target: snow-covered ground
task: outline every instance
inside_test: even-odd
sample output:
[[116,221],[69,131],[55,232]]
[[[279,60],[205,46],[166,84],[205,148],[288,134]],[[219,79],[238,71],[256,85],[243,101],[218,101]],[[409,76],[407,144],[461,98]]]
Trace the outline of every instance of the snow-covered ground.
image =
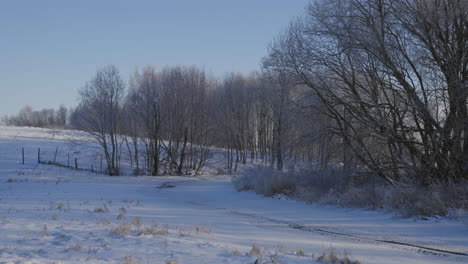
[[[72,163],[77,156],[81,166],[99,168],[98,150],[90,143],[70,143],[70,138],[83,137],[81,133],[70,131],[54,131],[34,128],[0,127],[0,263],[172,263],[256,263],[292,263],[317,263],[313,259],[332,247],[339,253],[347,252],[351,258],[366,263],[468,263],[468,227],[459,221],[450,219],[398,219],[387,213],[312,205],[279,197],[269,198],[246,192],[236,193],[228,175],[206,175],[194,177],[137,177],[129,176],[113,177],[47,165],[37,165],[37,150],[40,146],[43,160],[52,160],[58,146],[57,162],[67,163],[68,152]],[[25,165],[21,164],[21,150],[24,146],[26,155]],[[211,163],[218,167],[223,164]]]

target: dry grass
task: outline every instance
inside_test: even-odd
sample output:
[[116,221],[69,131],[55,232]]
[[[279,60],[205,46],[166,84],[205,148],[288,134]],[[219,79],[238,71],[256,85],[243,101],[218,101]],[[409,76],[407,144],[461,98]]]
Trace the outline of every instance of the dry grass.
[[329,248],[321,253],[321,255],[316,258],[317,261],[326,264],[361,264],[361,262],[357,260],[353,260],[348,256],[349,254],[345,251],[341,257],[334,248]]
[[111,246],[109,242],[102,238],[99,239],[100,246],[106,248]]
[[134,226],[138,226],[138,227],[142,226],[142,222],[141,217],[135,217],[131,222],[130,224]]
[[234,250],[230,252],[230,254],[235,256],[239,256],[243,255],[242,252],[241,252],[238,250]]
[[50,202],[50,208],[48,209],[52,210],[56,209],[65,212],[67,212],[71,210],[70,206],[68,202],[65,204],[62,202],[57,203],[53,202]]
[[159,227],[158,223],[154,222],[153,223],[150,227],[144,228],[142,230],[142,234],[147,235],[151,235],[155,236],[157,235],[164,236],[169,234],[169,228],[167,224],[166,224],[161,227]]
[[109,211],[108,207],[104,204],[101,206],[99,206],[94,209],[94,212],[97,213],[102,213],[109,212]]
[[179,235],[179,236],[186,237],[191,236],[195,234],[199,234],[203,233],[207,234],[211,234],[212,230],[210,226],[208,225],[202,225],[194,224],[189,228],[185,228],[185,226],[183,225],[177,226],[177,231]]
[[192,233],[198,234],[200,233],[211,234],[211,227],[207,225],[203,225],[193,224],[190,229],[189,234],[194,234]]
[[185,237],[191,236],[191,232],[190,230],[186,231],[184,230],[184,226],[182,225],[178,226],[177,227],[177,233],[180,235],[178,236]]
[[166,259],[165,264],[179,264],[178,260],[176,259],[172,259],[174,260],[167,260]]
[[76,241],[73,245],[69,246],[65,251],[67,252],[69,251],[73,251],[77,252],[82,250],[82,244],[78,241]]
[[285,264],[283,263],[285,262],[281,261],[280,256],[277,251],[276,253],[275,251],[275,253],[269,256],[270,260],[269,263],[274,264]]
[[251,249],[248,254],[250,256],[254,256],[256,257],[261,256],[262,252],[262,249],[254,244]]
[[119,263],[122,264],[139,264],[140,262],[136,260],[133,256],[129,255],[128,255],[123,258],[123,260]]
[[305,255],[305,251],[301,250],[296,250],[298,251],[294,251],[295,256],[296,255],[303,256]]
[[169,234],[169,229],[168,225],[159,226],[155,221],[151,226],[145,227],[141,222],[140,218],[136,218],[130,223],[126,223],[120,224],[110,229],[109,234],[113,236],[122,237],[126,237],[130,235],[134,235],[138,236],[145,235],[160,236],[164,236]]
[[101,218],[100,221],[101,224],[106,225],[106,226],[111,224],[111,223],[108,219],[104,218]]
[[120,220],[124,218],[125,218],[126,213],[126,209],[122,207],[120,208],[119,209],[119,215],[117,217],[118,220]]
[[121,224],[111,229],[109,233],[110,235],[120,237],[124,237],[128,236],[131,232],[131,225],[127,223],[123,223],[125,224]]
[[49,236],[48,229],[46,224],[45,223],[41,232],[41,236]]

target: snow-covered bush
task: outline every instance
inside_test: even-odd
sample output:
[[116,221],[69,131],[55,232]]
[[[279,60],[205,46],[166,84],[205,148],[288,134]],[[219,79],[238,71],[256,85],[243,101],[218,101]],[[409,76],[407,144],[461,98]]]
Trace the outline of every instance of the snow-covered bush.
[[[317,202],[348,207],[363,208],[392,211],[403,217],[422,216],[444,216],[457,209],[467,213],[468,207],[468,183],[462,184],[456,184],[423,186],[409,182],[404,185],[391,185],[376,177],[361,179],[352,174],[345,174],[340,167],[333,167],[325,169],[315,169],[311,168],[293,172],[283,172],[270,168],[258,167],[246,171],[241,175],[234,177],[232,181],[237,191],[243,191],[252,190],[259,194],[270,196],[277,194],[285,194],[295,199],[311,202]],[[459,210],[456,217],[462,219],[457,215],[463,215]]]
[[232,181],[237,191],[253,190],[257,193],[267,196],[272,196],[279,193],[290,194],[294,192],[296,187],[295,180],[293,175],[286,174],[272,168],[260,167],[255,169],[247,170],[244,174],[234,177]]

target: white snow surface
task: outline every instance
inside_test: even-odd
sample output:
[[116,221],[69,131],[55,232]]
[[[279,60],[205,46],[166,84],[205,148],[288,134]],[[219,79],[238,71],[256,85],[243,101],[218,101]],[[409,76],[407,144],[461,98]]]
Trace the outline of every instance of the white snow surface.
[[[67,164],[69,152],[71,164],[77,156],[81,166],[99,168],[99,151],[83,132],[0,126],[0,263],[126,263],[180,263],[319,263],[315,259],[323,252],[333,247],[338,253],[347,252],[350,257],[364,263],[468,263],[468,234],[468,226],[455,219],[433,218],[427,220],[395,218],[391,213],[333,207],[285,199],[280,196],[272,198],[263,197],[250,192],[236,192],[228,175],[214,175],[216,166],[223,167],[222,162],[213,162],[206,175],[191,177],[110,176],[49,165],[37,165],[37,149],[41,148],[42,160],[52,160],[58,146],[57,161]],[[426,249],[384,242],[394,241],[431,249]],[[157,223],[156,234],[149,234],[146,230]],[[25,165],[21,164],[21,148],[25,149]],[[251,250],[253,245],[261,250],[259,255]],[[121,237],[113,231],[120,227],[123,233]],[[157,188],[163,185],[171,188]]]

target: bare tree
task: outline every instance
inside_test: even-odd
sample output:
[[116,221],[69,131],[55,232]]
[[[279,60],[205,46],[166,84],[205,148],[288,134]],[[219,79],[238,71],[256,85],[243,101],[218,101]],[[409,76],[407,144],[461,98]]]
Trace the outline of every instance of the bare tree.
[[120,174],[119,161],[119,152],[118,135],[120,127],[122,102],[124,97],[125,89],[125,85],[116,67],[111,65],[102,68],[97,71],[95,77],[85,84],[85,85],[80,91],[80,104],[74,112],[72,117],[76,128],[86,131],[98,142],[102,149],[107,163],[107,173],[114,176]]
[[[134,153],[137,154],[137,141],[135,137],[138,133],[142,136],[146,151],[146,166],[150,175],[158,175],[160,172],[160,166],[161,160],[160,155],[161,127],[161,114],[160,77],[158,73],[156,73],[152,67],[146,67],[141,74],[137,71],[134,75],[130,84],[130,91],[127,100],[128,111],[130,112],[135,121],[130,125],[137,126],[131,129],[134,140]],[[138,128],[138,132],[133,130]]]
[[406,175],[424,183],[439,181],[458,180],[462,177],[467,177],[467,171],[463,169],[466,152],[466,135],[465,128],[467,121],[466,103],[467,41],[468,26],[466,1],[411,1],[388,1],[384,0],[350,1],[317,1],[309,6],[307,15],[292,23],[288,31],[275,44],[272,51],[284,69],[299,76],[303,83],[310,87],[321,100],[326,109],[324,113],[334,120],[333,130],[365,168],[393,183],[398,182],[401,175]]

